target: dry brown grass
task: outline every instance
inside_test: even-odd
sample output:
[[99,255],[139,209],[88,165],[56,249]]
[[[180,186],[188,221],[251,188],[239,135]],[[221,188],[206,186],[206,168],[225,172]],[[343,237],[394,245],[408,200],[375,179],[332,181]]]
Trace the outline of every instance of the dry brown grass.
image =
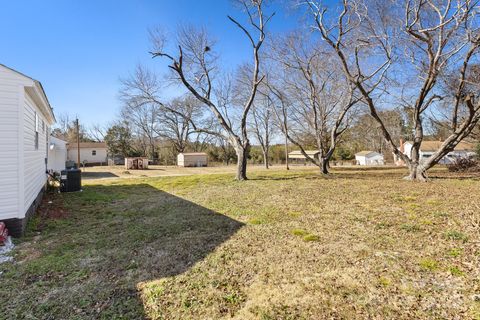
[[87,319],[91,318],[220,319],[480,319],[480,201],[480,182],[474,178],[452,179],[441,169],[430,173],[435,179],[429,183],[411,183],[400,179],[405,172],[401,169],[355,170],[343,168],[327,179],[310,170],[274,171],[254,171],[249,181],[238,183],[228,174],[159,178],[119,179],[104,180],[87,185],[84,193],[61,195],[70,213],[63,222],[52,221],[38,239],[20,244],[17,261],[33,250],[42,254],[21,264],[3,266],[2,286],[7,289],[0,292],[0,309],[7,310],[6,315]]

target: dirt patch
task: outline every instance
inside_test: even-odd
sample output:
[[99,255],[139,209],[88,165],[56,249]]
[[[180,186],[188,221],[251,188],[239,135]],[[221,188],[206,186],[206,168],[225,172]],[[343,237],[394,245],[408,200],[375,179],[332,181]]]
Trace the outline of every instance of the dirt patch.
[[69,216],[68,210],[64,206],[63,199],[57,194],[54,193],[50,194],[46,194],[43,199],[41,204],[37,210],[38,223],[36,229],[40,231],[44,228],[48,221],[49,220],[53,220],[64,219]]

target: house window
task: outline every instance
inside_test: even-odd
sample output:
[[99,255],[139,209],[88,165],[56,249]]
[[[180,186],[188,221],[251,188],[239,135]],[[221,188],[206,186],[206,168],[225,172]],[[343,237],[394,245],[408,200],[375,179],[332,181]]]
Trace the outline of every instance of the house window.
[[38,150],[39,148],[39,118],[37,113],[35,111],[35,127],[34,129],[35,133],[34,144],[35,150]]
[[35,111],[35,125],[34,123],[35,127],[35,132],[39,132],[39,118],[37,113]]
[[92,156],[96,156],[96,150],[92,150]]

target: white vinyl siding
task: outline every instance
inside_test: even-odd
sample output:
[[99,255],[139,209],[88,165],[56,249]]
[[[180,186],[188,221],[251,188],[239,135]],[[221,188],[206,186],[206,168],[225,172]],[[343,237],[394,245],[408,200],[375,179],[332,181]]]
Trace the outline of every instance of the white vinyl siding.
[[[40,191],[45,185],[47,177],[45,160],[47,157],[47,133],[43,133],[40,127],[38,125],[38,150],[35,145],[36,128],[39,123],[46,120],[42,114],[28,94],[25,94],[24,107],[24,171],[24,210],[28,209]],[[36,122],[36,117],[38,117],[38,122]]]
[[0,145],[1,149],[0,156],[0,162],[2,165],[0,172],[0,220],[16,216],[19,210],[19,178],[20,174],[19,169],[20,143],[18,139],[19,135],[19,99],[21,92],[22,78],[6,69],[0,66]]
[[[80,159],[81,163],[86,163],[84,164],[93,163],[99,163],[106,164],[107,160],[107,149],[98,147],[94,148],[84,148],[80,147]],[[72,161],[77,162],[77,148],[74,142],[70,148],[69,147],[68,154],[68,160]],[[95,154],[92,152],[95,151]]]
[[[0,220],[16,218],[24,218],[27,211],[46,182],[46,169],[45,160],[47,153],[48,126],[52,125],[54,121],[40,83],[0,64],[0,162],[2,166],[0,173]],[[38,150],[35,150],[35,114],[38,114],[39,128]],[[45,131],[41,125],[45,123]]]

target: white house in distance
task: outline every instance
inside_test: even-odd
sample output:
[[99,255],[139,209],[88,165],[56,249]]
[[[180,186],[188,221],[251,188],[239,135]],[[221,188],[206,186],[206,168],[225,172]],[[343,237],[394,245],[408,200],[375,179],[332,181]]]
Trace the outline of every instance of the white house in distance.
[[179,153],[177,157],[177,165],[181,167],[207,167],[208,165],[208,155],[205,153]]
[[55,172],[60,172],[66,168],[67,154],[67,142],[52,136],[50,138],[48,149],[48,157],[47,170]]
[[[473,144],[466,142],[460,142],[454,149],[454,150],[448,153],[445,157],[441,159],[440,164],[448,164],[452,163],[455,159],[460,158],[467,157],[471,157],[476,155],[475,148]],[[440,148],[444,141],[422,141],[420,148],[420,157],[421,161],[429,158],[435,152]],[[411,156],[411,151],[413,146],[413,142],[407,140],[404,144],[401,140],[400,145],[400,151],[409,156]],[[404,165],[403,161],[394,154],[394,160],[397,165]]]
[[[107,165],[107,147],[106,143],[102,142],[80,142],[80,162],[84,165]],[[67,156],[67,160],[77,162],[77,143],[69,143],[67,146],[68,152]]]
[[377,152],[373,151],[362,151],[360,152],[355,154],[356,163],[359,165],[363,166],[376,165],[384,165],[384,156],[381,154]]
[[50,135],[50,129],[56,120],[46,95],[40,82],[12,69],[0,64],[0,161],[1,165],[0,176],[0,221],[4,221],[11,234],[19,237],[24,231],[28,217],[33,214],[40,202],[47,180],[47,173],[48,142]]

